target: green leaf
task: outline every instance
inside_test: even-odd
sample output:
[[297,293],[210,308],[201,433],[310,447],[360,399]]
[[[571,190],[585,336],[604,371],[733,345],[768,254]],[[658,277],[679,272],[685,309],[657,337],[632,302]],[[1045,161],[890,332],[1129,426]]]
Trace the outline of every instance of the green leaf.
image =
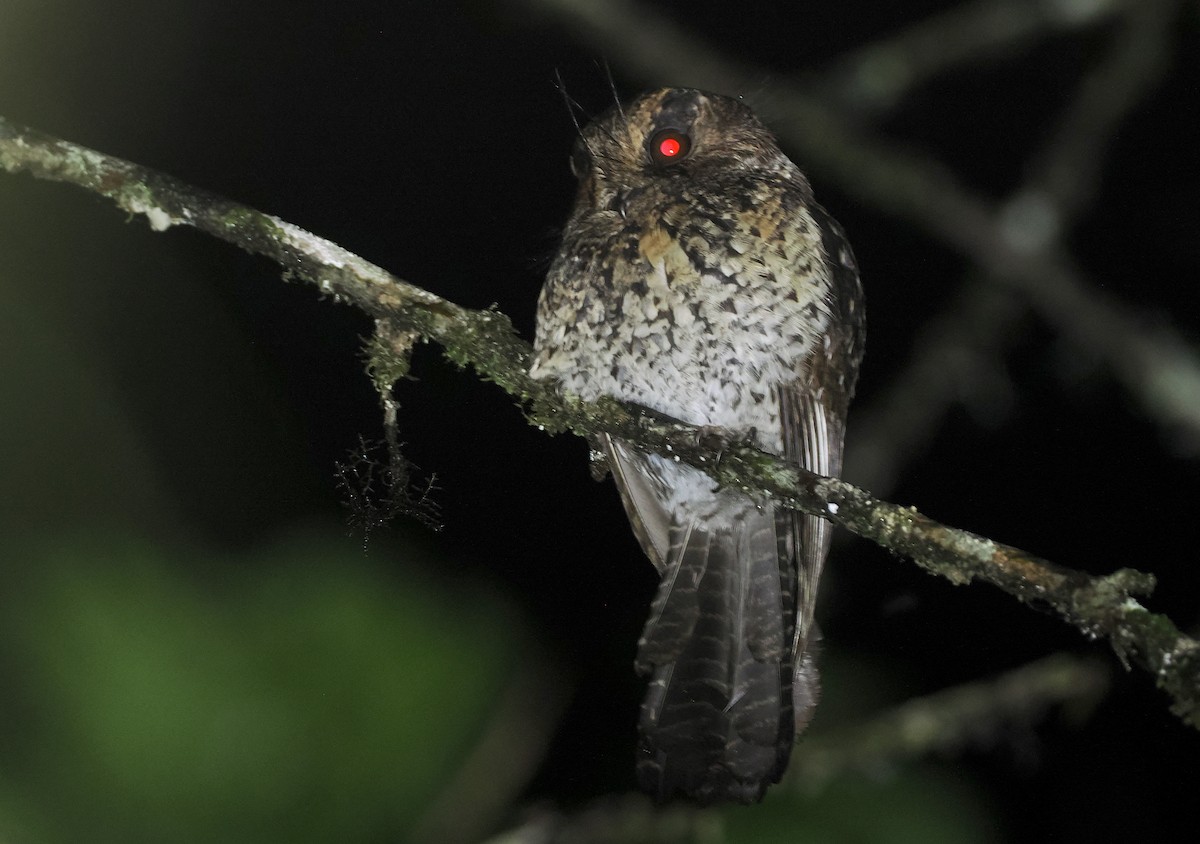
[[305,537],[239,560],[190,554],[184,559],[162,549],[124,544],[67,545],[29,554],[0,581],[0,667],[7,682],[0,692],[0,837],[28,840],[121,841],[268,841],[397,840],[416,822],[471,748],[497,695],[517,664],[522,635],[509,610],[477,586],[448,585],[370,565],[354,541]]

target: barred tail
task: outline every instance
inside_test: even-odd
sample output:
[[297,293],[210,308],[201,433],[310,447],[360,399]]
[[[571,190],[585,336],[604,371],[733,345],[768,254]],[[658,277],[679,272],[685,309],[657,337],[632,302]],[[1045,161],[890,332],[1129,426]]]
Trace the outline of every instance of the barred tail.
[[[787,764],[795,735],[792,688],[795,671],[793,649],[796,606],[794,561],[788,553],[789,518],[777,521],[771,506],[760,509],[739,495],[719,493],[720,510],[684,525],[671,525],[662,582],[639,644],[637,666],[652,677],[641,711],[638,775],[642,787],[661,800],[682,795],[702,804],[725,801],[758,802],[769,785],[779,780]],[[800,688],[799,699],[807,711],[816,697]],[[809,679],[816,679],[811,659],[807,664]]]

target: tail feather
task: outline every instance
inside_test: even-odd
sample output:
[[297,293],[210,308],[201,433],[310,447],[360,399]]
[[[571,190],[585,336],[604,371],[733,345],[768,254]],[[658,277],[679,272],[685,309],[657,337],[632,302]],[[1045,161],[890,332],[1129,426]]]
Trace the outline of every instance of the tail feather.
[[794,575],[789,555],[779,555],[790,531],[790,520],[777,520],[771,507],[760,509],[748,501],[731,496],[721,518],[708,517],[672,527],[663,579],[638,648],[637,667],[653,677],[641,712],[638,774],[642,787],[664,800],[680,793],[702,803],[722,801],[754,802],[783,774],[794,737],[791,690],[793,667]]

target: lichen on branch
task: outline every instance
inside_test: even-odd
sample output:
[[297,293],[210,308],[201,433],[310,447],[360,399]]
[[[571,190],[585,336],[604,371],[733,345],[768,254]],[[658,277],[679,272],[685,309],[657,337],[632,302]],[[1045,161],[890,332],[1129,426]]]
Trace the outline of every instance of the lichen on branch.
[[108,198],[128,213],[144,215],[155,231],[186,224],[280,264],[288,277],[301,279],[372,316],[381,328],[368,348],[370,369],[386,405],[386,391],[405,371],[408,350],[419,338],[440,344],[449,359],[496,384],[524,408],[530,422],[552,433],[570,431],[586,438],[609,432],[648,451],[665,454],[710,473],[719,483],[828,519],[960,585],[982,579],[1027,603],[1047,607],[1091,638],[1106,637],[1123,663],[1142,666],[1172,698],[1172,710],[1188,724],[1200,730],[1200,643],[1184,634],[1165,616],[1148,611],[1137,600],[1153,589],[1154,576],[1125,568],[1100,578],[1053,564],[1021,550],[929,519],[914,509],[885,502],[842,480],[818,476],[739,442],[715,441],[709,432],[652,418],[609,399],[585,403],[527,375],[531,350],[502,312],[466,309],[399,278],[332,243],[280,219],[192,187],[156,171],[0,120],[0,168],[76,185]]

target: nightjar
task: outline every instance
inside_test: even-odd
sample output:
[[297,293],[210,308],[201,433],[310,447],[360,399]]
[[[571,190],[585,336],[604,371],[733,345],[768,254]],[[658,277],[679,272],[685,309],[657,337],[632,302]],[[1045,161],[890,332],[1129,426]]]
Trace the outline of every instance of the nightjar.
[[[579,192],[539,301],[532,377],[557,380],[560,390],[589,400],[608,395],[681,422],[723,429],[823,476],[840,473],[845,423],[864,343],[864,311],[857,267],[840,226],[814,201],[810,184],[748,107],[737,99],[672,87],[648,92],[625,107],[616,106],[581,130],[571,161]],[[639,720],[638,780],[658,800],[681,796],[700,802],[756,802],[784,772],[796,735],[807,725],[818,698],[813,607],[832,529],[830,523],[716,485],[705,473],[662,456],[607,436],[602,443],[633,530],[662,580],[637,647],[636,668],[651,677]]]

